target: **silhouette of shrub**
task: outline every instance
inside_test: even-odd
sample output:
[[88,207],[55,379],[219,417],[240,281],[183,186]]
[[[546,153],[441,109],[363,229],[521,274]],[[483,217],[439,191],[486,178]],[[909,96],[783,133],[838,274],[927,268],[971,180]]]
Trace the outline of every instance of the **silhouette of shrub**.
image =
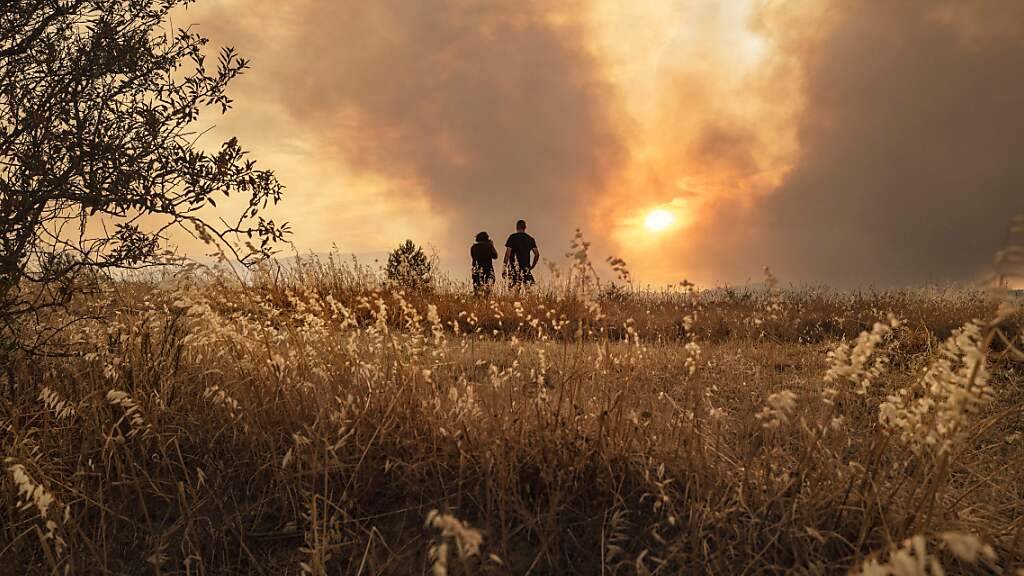
[[385,271],[388,280],[401,287],[411,290],[422,290],[428,288],[433,282],[434,266],[422,249],[410,240],[407,240],[390,253]]

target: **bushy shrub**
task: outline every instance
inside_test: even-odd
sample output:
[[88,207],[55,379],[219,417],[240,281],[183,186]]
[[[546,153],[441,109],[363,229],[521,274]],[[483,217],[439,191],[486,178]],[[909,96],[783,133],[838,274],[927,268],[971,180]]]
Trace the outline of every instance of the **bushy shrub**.
[[433,279],[434,266],[422,249],[411,240],[407,240],[390,253],[385,270],[388,280],[404,288],[412,290],[421,290],[431,286]]

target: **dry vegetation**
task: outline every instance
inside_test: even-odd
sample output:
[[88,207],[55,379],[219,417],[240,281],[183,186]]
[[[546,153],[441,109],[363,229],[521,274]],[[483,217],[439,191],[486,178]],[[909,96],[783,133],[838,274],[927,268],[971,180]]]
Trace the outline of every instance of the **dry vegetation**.
[[516,574],[845,573],[892,574],[1021,573],[1024,561],[1024,395],[1020,313],[986,292],[899,291],[856,294],[781,289],[643,292],[601,289],[590,283],[584,246],[567,274],[528,295],[499,293],[486,300],[450,288],[411,295],[388,289],[365,269],[332,261],[309,261],[287,271],[263,268],[242,282],[228,269],[190,268],[168,276],[104,283],[102,292],[75,303],[75,314],[89,316],[54,337],[44,329],[62,321],[58,314],[37,318],[31,328],[63,355],[17,358],[4,375],[0,439],[3,449],[0,573],[224,574]]

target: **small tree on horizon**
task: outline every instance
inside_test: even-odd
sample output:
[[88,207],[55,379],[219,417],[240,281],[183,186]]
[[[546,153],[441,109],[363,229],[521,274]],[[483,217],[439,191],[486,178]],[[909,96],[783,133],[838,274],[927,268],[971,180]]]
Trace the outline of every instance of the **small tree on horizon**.
[[404,288],[412,290],[421,290],[430,286],[433,281],[434,266],[422,249],[411,240],[407,240],[390,253],[385,270],[388,280]]

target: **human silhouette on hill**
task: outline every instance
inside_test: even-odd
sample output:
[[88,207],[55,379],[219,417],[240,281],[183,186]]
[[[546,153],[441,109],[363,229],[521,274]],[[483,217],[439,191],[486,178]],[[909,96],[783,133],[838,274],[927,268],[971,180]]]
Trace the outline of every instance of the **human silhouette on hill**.
[[526,221],[518,220],[516,224],[516,232],[510,235],[505,245],[506,249],[503,260],[510,287],[529,286],[535,283],[532,271],[539,261],[540,255],[535,239],[526,232]]
[[498,256],[494,245],[487,232],[480,232],[476,235],[475,242],[470,251],[472,262],[472,277],[474,292],[478,294],[485,294],[489,293],[495,281],[493,262]]

